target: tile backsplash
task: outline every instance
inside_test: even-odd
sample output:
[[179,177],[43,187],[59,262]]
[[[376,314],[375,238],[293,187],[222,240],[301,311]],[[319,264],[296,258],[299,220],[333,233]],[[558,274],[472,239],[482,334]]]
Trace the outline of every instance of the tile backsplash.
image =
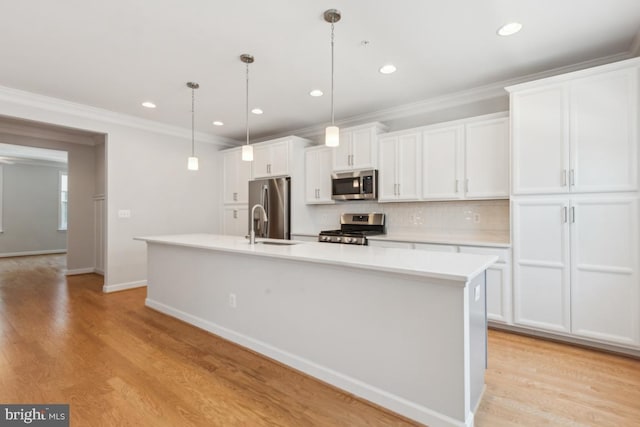
[[342,213],[357,213],[382,212],[386,214],[387,232],[392,233],[442,231],[446,232],[465,231],[476,231],[509,232],[509,200],[480,200],[478,201],[449,201],[427,202],[389,203],[363,202],[341,202],[334,205],[319,205],[309,206],[316,230],[308,230],[315,231],[339,228],[339,218]]

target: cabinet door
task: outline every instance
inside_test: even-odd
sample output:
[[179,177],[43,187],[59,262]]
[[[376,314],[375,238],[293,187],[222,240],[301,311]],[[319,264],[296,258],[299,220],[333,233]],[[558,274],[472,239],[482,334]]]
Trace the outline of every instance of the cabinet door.
[[284,141],[276,143],[269,145],[270,151],[269,175],[274,176],[280,176],[289,174],[289,141]]
[[267,145],[263,145],[261,146],[255,146],[253,149],[254,154],[253,169],[253,174],[254,178],[258,178],[267,177],[271,175],[269,171],[270,167],[271,159],[271,148]]
[[397,176],[398,172],[396,167],[397,165],[397,158],[396,153],[398,137],[390,137],[386,138],[382,138],[379,143],[380,156],[379,157],[378,192],[378,202],[391,201],[395,201],[397,197]]
[[460,179],[461,171],[461,146],[464,135],[464,129],[461,125],[447,128],[428,130],[423,133],[422,192],[424,199],[457,199],[462,197],[462,192]]
[[317,150],[307,149],[305,152],[305,201],[307,204],[312,203],[317,203],[319,197],[318,186],[319,166],[317,160]]
[[[397,148],[397,169],[396,173],[397,179],[397,200],[419,200],[421,192],[422,167],[421,156],[421,136],[418,132],[413,134],[403,135],[398,137]],[[383,159],[379,159],[381,165]]]
[[618,71],[576,81],[570,86],[571,112],[571,164],[572,192],[633,191],[637,189],[638,101],[637,70]]
[[469,198],[496,198],[509,196],[509,131],[507,118],[468,124],[465,131],[465,196]]
[[563,86],[553,86],[511,94],[513,189],[513,194],[539,194],[568,192],[569,149],[567,92]]
[[241,160],[241,151],[233,149],[235,150],[225,151],[223,155],[223,199],[224,203],[237,203],[239,198],[238,189],[239,189],[238,176],[238,164]]
[[640,280],[638,276],[638,222],[637,197],[587,198],[572,198],[571,211],[571,252],[572,258],[571,281],[572,315],[572,330],[574,334],[606,341],[631,345],[639,345]]
[[223,156],[223,167],[224,175],[223,179],[224,197],[224,203],[235,203],[239,204],[248,202],[248,182],[251,177],[251,162],[241,161],[241,149],[233,149],[225,152]]
[[514,315],[514,323],[521,325],[554,331],[570,332],[570,286],[569,279],[570,269],[569,248],[568,203],[566,197],[549,198],[528,198],[528,200],[516,200],[512,202],[513,221]]
[[340,132],[340,142],[338,147],[333,148],[333,171],[341,171],[348,170],[352,169],[351,163],[352,147],[352,139],[353,135],[351,131],[347,132]]
[[320,204],[335,203],[331,198],[331,184],[332,148],[323,146],[319,147],[308,148],[305,152],[305,200],[307,204]]
[[248,208],[243,206],[224,206],[223,227],[223,233],[226,235],[244,236],[248,234]]
[[377,150],[376,143],[377,137],[371,129],[364,129],[362,130],[357,130],[352,132],[352,158],[351,165],[352,169],[358,169],[377,168]]
[[486,255],[495,255],[500,258],[497,262],[487,269],[486,280],[487,316],[489,320],[509,324],[511,323],[512,312],[511,271],[510,253],[509,249],[503,248],[474,247],[460,246],[459,252]]

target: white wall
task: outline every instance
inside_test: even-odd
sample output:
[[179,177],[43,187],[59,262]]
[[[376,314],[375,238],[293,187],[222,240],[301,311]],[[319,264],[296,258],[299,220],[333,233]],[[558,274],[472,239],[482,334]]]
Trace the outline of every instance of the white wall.
[[[12,89],[0,87],[0,116],[15,117],[65,127],[90,131],[107,135],[106,148],[107,249],[105,279],[105,290],[110,291],[144,284],[146,280],[146,249],[144,244],[133,240],[134,235],[169,234],[191,232],[218,232],[221,183],[218,178],[219,156],[214,139],[197,133],[196,153],[200,158],[200,172],[191,172],[186,169],[186,159],[190,150],[190,130],[175,128],[98,109]],[[93,236],[93,194],[96,188],[93,177],[95,161],[93,155],[88,163],[92,173],[88,191],[90,195],[88,207],[91,225],[85,232]],[[131,219],[118,219],[117,213],[120,209],[130,209]],[[93,265],[93,237],[91,247],[86,249],[90,259],[88,265]],[[70,176],[73,172],[72,163],[74,157],[70,151]],[[70,192],[84,190],[83,188],[70,188]],[[72,248],[70,227],[69,252]],[[95,147],[88,147],[93,154]]]
[[67,245],[67,232],[58,230],[59,194],[59,173],[67,170],[66,166],[49,166],[17,163],[3,165],[3,187],[2,191],[3,221],[3,231],[0,235],[0,256],[13,256],[23,254],[65,252]]

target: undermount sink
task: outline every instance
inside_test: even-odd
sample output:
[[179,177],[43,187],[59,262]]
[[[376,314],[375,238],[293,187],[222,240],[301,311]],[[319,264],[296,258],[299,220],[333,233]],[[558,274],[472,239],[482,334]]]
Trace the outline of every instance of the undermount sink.
[[256,244],[275,245],[287,246],[291,245],[295,245],[299,243],[300,242],[292,241],[257,241]]

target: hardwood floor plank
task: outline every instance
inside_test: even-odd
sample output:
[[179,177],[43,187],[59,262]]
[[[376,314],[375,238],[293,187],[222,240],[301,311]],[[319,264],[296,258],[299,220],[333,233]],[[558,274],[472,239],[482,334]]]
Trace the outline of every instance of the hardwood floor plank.
[[[408,426],[417,424],[232,343],[145,307],[146,289],[137,289],[111,294],[102,294],[102,277],[93,274],[64,277],[63,255],[0,259],[0,403],[70,403],[72,426],[345,426]],[[522,426],[637,426],[640,419],[640,360],[504,332],[491,330],[489,334],[489,367],[486,374],[487,388],[476,417],[478,427]]]

